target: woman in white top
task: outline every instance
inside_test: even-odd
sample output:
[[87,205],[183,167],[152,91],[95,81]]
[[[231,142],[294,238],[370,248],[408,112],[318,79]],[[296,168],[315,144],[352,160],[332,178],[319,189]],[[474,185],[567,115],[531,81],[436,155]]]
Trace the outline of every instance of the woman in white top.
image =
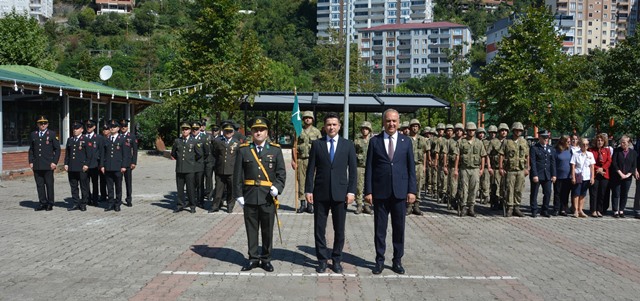
[[588,139],[582,139],[579,145],[580,149],[573,152],[570,163],[571,165],[571,176],[573,187],[573,205],[575,209],[574,214],[575,217],[588,217],[583,211],[585,197],[590,185],[594,184],[595,174],[594,170],[595,160],[593,154],[587,150],[589,143]]

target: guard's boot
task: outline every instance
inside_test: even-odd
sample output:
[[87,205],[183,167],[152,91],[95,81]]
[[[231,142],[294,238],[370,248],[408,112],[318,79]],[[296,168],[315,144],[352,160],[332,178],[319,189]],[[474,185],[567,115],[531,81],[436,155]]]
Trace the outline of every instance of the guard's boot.
[[371,214],[373,213],[369,204],[365,204],[363,207],[363,212],[367,214]]
[[413,214],[420,216],[424,215],[423,214],[423,213],[420,209],[420,205],[419,207],[420,202],[419,201],[415,201],[412,205],[413,205]]
[[506,213],[506,217],[512,217],[513,215],[513,208],[512,206],[508,206]]
[[518,206],[514,206],[513,211],[513,215],[519,217],[524,217],[524,215],[520,210]]
[[358,204],[356,208],[355,213],[357,215],[363,212],[363,208],[362,204]]
[[474,210],[474,206],[471,206],[467,209],[467,213],[466,214],[471,217],[476,217],[475,211]]
[[297,209],[297,213],[301,213],[305,212],[306,208],[306,201],[302,200],[300,204],[300,206],[298,210]]
[[314,209],[313,204],[309,203],[307,203],[306,206],[306,212],[312,214],[314,213]]
[[412,204],[407,204],[406,209],[406,216],[409,216],[412,212],[413,207]]

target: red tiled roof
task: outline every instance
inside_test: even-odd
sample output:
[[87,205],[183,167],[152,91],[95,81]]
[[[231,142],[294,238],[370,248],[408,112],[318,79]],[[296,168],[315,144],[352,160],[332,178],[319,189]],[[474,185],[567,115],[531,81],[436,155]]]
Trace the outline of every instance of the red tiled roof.
[[433,22],[429,23],[415,23],[393,24],[387,24],[373,27],[369,28],[359,29],[359,31],[387,31],[392,30],[413,29],[421,29],[436,28],[440,28],[444,27],[446,28],[467,27],[466,25],[458,24],[450,22]]

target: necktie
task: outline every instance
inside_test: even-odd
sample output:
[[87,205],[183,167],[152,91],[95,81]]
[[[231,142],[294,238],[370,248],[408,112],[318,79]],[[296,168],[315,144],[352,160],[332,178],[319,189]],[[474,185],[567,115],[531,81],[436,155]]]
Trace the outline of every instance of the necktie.
[[330,139],[329,142],[330,140],[330,151],[329,153],[331,162],[333,162],[335,153],[334,144],[334,139]]
[[111,138],[111,142],[114,143],[115,142],[115,138],[113,135]]
[[390,160],[393,160],[394,152],[393,137],[391,136],[389,136],[388,149],[388,155]]
[[257,146],[258,152],[258,156],[260,156],[262,151],[263,146],[262,148],[262,146]]
[[39,137],[43,137],[44,132],[39,132]]

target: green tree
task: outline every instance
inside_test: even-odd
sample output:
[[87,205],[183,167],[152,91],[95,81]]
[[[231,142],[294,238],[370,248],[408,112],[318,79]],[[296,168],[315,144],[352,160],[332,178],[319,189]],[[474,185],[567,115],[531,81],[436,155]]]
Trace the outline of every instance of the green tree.
[[487,102],[487,110],[501,122],[511,123],[517,121],[532,125],[553,129],[568,123],[574,127],[578,124],[577,115],[581,115],[579,109],[585,108],[587,99],[576,99],[576,94],[566,93],[576,88],[570,81],[574,78],[567,55],[562,52],[562,39],[557,36],[553,26],[553,17],[544,7],[538,8],[531,7],[519,16],[509,31],[509,36],[504,38],[498,45],[499,53],[493,61],[481,71],[481,80],[484,86],[481,95]]
[[156,27],[157,22],[158,14],[156,10],[154,10],[156,3],[152,2],[146,2],[134,11],[134,16],[132,24],[136,30],[139,35],[150,35]]
[[94,10],[92,8],[88,7],[83,7],[77,15],[78,23],[79,27],[83,29],[86,29],[90,27],[96,19],[96,14]]
[[49,70],[52,70],[54,64],[49,54],[47,37],[43,27],[39,26],[37,21],[26,14],[19,14],[14,10],[0,19],[0,35],[3,41],[0,45],[0,65],[26,65]]
[[98,35],[116,35],[121,34],[124,30],[128,28],[128,17],[123,14],[115,13],[108,13],[97,16],[91,27],[93,32]]

